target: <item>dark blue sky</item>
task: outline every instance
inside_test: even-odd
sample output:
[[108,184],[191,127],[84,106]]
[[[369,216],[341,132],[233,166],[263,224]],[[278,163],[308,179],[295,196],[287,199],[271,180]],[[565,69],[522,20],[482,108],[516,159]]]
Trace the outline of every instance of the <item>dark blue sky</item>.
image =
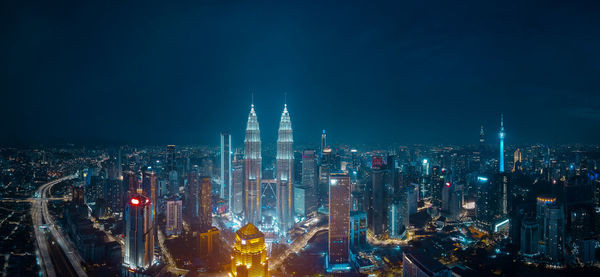
[[252,90],[264,142],[274,142],[286,91],[296,142],[318,144],[320,129],[327,129],[332,142],[361,143],[476,143],[480,124],[484,124],[490,141],[496,137],[500,112],[504,112],[508,143],[556,143],[573,142],[598,143],[600,138],[600,8],[596,1],[545,1],[415,1],[411,4],[364,1],[267,2],[207,1],[173,4],[134,3],[117,6],[87,1],[29,3],[25,1],[3,1],[0,7],[0,79],[3,103],[0,113],[2,126],[0,144],[58,143],[217,144],[219,130],[231,130],[238,146],[243,137]]

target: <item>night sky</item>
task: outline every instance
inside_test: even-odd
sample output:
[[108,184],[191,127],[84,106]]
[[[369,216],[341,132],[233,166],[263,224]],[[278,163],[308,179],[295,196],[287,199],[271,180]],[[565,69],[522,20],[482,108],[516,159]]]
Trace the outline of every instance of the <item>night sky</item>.
[[467,144],[478,142],[479,126],[483,124],[490,142],[497,140],[500,113],[504,112],[508,143],[600,143],[600,6],[597,1],[416,1],[412,4],[365,1],[297,1],[249,2],[227,1],[192,1],[186,4],[150,4],[143,2],[116,6],[94,1],[39,1],[5,0],[0,5],[0,80],[2,95],[0,145],[15,145],[61,143],[96,144],[217,144],[221,130],[231,130],[237,147],[241,144],[253,92],[263,143],[275,143],[285,92],[297,143],[319,144],[320,129],[327,129],[332,143]]

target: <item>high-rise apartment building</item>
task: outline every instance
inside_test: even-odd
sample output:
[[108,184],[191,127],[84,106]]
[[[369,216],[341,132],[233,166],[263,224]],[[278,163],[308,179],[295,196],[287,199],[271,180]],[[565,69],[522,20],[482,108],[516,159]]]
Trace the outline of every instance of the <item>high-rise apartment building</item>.
[[200,224],[203,229],[212,227],[212,187],[211,182],[209,177],[203,176],[205,177],[200,177],[200,195],[199,216]]
[[166,233],[168,236],[173,235],[180,235],[183,229],[182,208],[182,201],[179,199],[170,199],[166,201]]

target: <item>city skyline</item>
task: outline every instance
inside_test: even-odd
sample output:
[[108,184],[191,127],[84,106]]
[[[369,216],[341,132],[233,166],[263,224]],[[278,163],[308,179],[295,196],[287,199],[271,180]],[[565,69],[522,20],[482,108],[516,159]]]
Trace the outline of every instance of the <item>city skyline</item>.
[[0,112],[0,262],[0,276],[104,276],[125,277],[228,276],[232,277],[359,276],[448,277],[463,276],[600,276],[600,51],[600,2],[528,1],[409,2],[200,0],[187,3],[98,3],[88,2],[30,3],[10,0],[0,4],[0,77],[4,104]]

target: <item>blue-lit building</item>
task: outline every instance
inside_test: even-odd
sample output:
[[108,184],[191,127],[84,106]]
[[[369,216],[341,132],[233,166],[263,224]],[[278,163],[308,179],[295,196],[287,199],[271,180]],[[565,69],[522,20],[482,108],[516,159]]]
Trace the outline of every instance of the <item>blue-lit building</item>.
[[499,155],[500,153],[499,166],[499,172],[502,173],[505,171],[504,168],[505,167],[504,160],[504,143],[505,133],[503,123],[503,114],[501,114],[501,125],[499,134],[500,146]]
[[305,218],[310,211],[306,208],[310,205],[307,203],[311,201],[308,199],[312,197],[311,192],[311,188],[306,186],[301,185],[297,185],[294,189],[294,201],[293,201],[295,217],[300,218]]
[[350,248],[355,249],[360,249],[363,247],[367,246],[367,241],[366,237],[367,229],[367,216],[366,212],[362,211],[350,211]]
[[405,238],[406,225],[405,225],[403,212],[404,212],[403,206],[405,206],[408,204],[404,201],[402,201],[398,198],[389,204],[388,209],[388,214],[387,218],[388,220],[387,227],[388,225],[387,232],[389,237],[394,238]]

